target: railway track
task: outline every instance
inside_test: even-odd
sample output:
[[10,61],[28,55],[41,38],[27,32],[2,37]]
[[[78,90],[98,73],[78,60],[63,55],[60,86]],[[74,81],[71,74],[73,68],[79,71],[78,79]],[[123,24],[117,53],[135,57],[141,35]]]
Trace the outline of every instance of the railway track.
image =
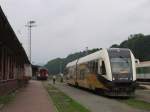
[[[61,83],[57,82],[54,86],[60,90],[65,93],[72,98],[77,101],[81,104],[86,107],[93,112],[121,112],[119,111],[124,112],[147,112],[149,111],[145,111],[135,108],[133,108],[115,99],[107,97],[102,96],[97,94],[93,94],[92,92],[86,91],[82,89],[76,88],[69,86],[66,84]],[[138,94],[140,94],[139,92],[138,90]],[[50,82],[51,84],[53,83],[51,82]],[[123,98],[122,100],[124,100]]]
[[141,85],[150,85],[150,82],[144,82],[138,81],[137,83]]

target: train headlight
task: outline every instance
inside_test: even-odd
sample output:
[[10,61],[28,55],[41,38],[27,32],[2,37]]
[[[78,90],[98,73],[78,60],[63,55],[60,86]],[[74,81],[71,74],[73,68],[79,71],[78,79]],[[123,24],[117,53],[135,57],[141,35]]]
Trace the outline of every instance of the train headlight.
[[115,80],[114,76],[113,79],[114,80]]
[[115,76],[113,74],[112,79],[113,80],[115,80]]

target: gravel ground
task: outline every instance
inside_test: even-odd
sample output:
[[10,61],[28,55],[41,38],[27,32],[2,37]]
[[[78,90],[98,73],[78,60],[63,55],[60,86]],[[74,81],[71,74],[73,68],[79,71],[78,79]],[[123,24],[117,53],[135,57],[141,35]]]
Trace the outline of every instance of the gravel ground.
[[41,82],[37,81],[30,81],[29,85],[25,88],[24,88],[20,91],[19,92],[14,100],[14,101],[11,102],[1,110],[0,111],[1,112],[54,112],[54,108],[52,103],[50,102],[49,97],[47,92],[43,86]]
[[[59,83],[57,82],[55,85],[55,87],[59,88],[62,91],[80,103],[86,107],[90,110],[92,111],[90,112],[149,112],[147,111],[142,110],[131,108],[133,107],[129,107],[129,106],[114,99],[112,99],[105,97],[94,94],[90,92],[79,89],[72,87],[69,86],[65,84]],[[48,82],[51,83],[53,82]]]
[[150,89],[146,89],[148,90],[137,90],[136,93],[136,99],[143,100],[141,101],[149,102],[150,104]]

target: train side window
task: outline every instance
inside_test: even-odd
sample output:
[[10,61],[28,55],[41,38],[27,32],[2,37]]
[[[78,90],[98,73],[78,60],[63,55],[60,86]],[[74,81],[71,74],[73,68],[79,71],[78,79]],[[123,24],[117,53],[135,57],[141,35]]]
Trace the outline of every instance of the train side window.
[[80,70],[80,79],[83,80],[85,75],[85,70]]
[[93,61],[93,63],[92,72],[95,73],[95,61]]
[[95,61],[95,69],[94,71],[97,75],[98,67],[98,61]]
[[93,64],[91,60],[90,65],[90,72],[92,73]]
[[91,73],[92,71],[92,62],[89,62],[89,69]]
[[102,61],[101,70],[102,75],[106,75],[106,70],[104,61]]

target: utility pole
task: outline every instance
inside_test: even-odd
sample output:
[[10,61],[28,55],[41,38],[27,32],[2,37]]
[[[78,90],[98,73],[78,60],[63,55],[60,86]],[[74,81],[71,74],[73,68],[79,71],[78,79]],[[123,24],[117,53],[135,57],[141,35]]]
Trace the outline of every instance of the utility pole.
[[85,48],[86,55],[88,55],[88,47]]
[[35,23],[37,23],[35,21],[31,20],[32,21],[28,21],[27,23],[28,24],[24,26],[28,27],[29,41],[29,57],[31,64],[32,64],[31,60],[32,62],[32,54],[31,56],[32,48],[31,49],[32,42],[31,38],[32,34],[31,36],[32,27],[36,27]]

